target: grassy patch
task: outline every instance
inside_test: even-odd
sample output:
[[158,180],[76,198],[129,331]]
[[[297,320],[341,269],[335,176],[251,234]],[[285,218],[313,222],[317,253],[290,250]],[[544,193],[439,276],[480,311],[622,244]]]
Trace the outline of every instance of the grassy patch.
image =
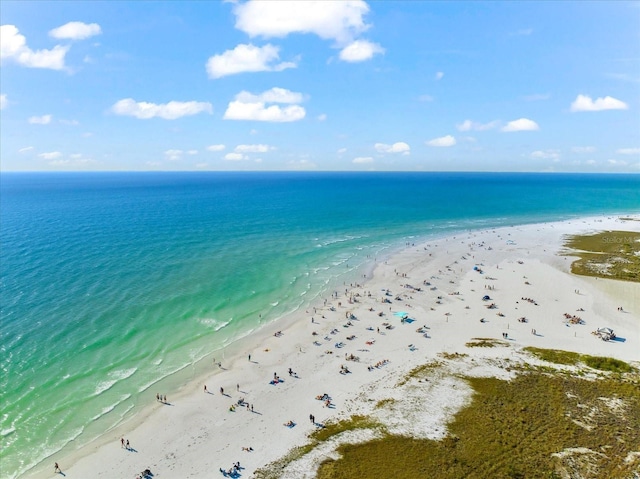
[[584,355],[582,359],[585,364],[590,367],[598,370],[616,372],[626,373],[630,372],[634,370],[629,364],[623,361],[612,358],[604,357],[599,357]]
[[[570,376],[531,373],[522,375],[508,382],[492,378],[467,378],[476,392],[471,404],[458,413],[449,427],[450,435],[442,441],[409,438],[389,435],[363,444],[340,446],[341,459],[324,461],[319,471],[318,479],[369,478],[392,477],[398,479],[422,477],[455,478],[601,477],[616,478],[632,477],[639,463],[625,462],[625,457],[637,448],[637,432],[640,428],[640,390],[636,385],[607,379],[590,381]],[[581,454],[570,448],[585,448],[595,453]],[[553,456],[564,451],[565,457]]]
[[393,404],[397,401],[396,400],[392,398],[389,398],[385,399],[378,401],[375,407],[376,409],[380,409]]
[[559,350],[535,348],[536,347],[525,347],[524,350],[529,352],[543,361],[559,364],[568,365],[577,365],[580,361],[580,354],[573,352]]
[[565,238],[565,247],[569,249],[565,254],[580,257],[571,266],[571,271],[576,274],[631,281],[640,282],[640,233],[621,231],[606,231],[588,235],[573,235]]
[[440,352],[442,353],[438,353],[438,356],[443,358],[444,359],[453,360],[457,359],[461,359],[468,356],[468,355],[464,353],[460,353],[456,352],[452,353],[444,352]]
[[365,416],[356,415],[347,419],[336,422],[332,422],[326,423],[324,427],[313,432],[310,436],[311,439],[316,442],[321,442],[341,433],[357,429],[371,429],[380,428],[381,424],[369,417]]
[[350,431],[358,429],[379,429],[384,427],[380,423],[366,416],[355,415],[350,418],[336,422],[326,422],[323,428],[318,429],[309,435],[310,441],[306,445],[292,449],[283,457],[255,471],[253,477],[256,479],[278,479],[286,467],[292,462],[300,458],[314,449],[318,444],[346,431]]
[[540,359],[552,363],[568,365],[575,365],[581,362],[590,367],[602,371],[606,371],[622,373],[634,372],[634,368],[626,362],[617,359],[606,357],[600,357],[560,350],[544,349],[532,347],[525,347],[524,350],[529,352]]
[[470,348],[473,347],[489,347],[504,346],[509,345],[503,341],[491,338],[472,338],[472,340],[466,343],[465,342],[465,346]]
[[398,382],[397,386],[399,387],[404,385],[412,379],[417,378],[423,378],[430,372],[436,369],[442,365],[442,363],[438,361],[431,361],[431,362],[418,366],[414,368],[402,379]]

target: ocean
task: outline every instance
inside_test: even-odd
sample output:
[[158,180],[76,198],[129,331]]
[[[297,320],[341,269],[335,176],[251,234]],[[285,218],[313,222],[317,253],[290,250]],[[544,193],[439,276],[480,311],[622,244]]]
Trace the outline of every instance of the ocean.
[[406,244],[463,231],[603,214],[627,214],[640,212],[640,175],[509,174],[475,173],[4,173],[0,174],[0,385],[2,409],[0,423],[2,477],[18,478],[49,457],[81,446],[128,419],[154,400],[156,392],[165,392],[198,376],[212,357],[223,357],[225,348],[263,325],[324,298],[342,283],[360,277],[378,261]]

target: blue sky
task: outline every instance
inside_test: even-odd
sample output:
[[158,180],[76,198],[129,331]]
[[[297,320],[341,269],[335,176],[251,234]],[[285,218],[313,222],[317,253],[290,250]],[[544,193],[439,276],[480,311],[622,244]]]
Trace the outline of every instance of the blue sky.
[[1,171],[192,170],[327,170],[640,172],[640,2],[540,2],[300,1],[188,2],[2,1],[0,161]]

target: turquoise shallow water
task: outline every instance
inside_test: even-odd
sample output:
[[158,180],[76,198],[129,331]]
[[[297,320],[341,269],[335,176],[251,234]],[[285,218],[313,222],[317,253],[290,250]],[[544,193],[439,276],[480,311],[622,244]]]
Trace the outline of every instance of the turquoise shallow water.
[[196,374],[194,363],[259,326],[305,305],[367,266],[373,257],[384,255],[408,241],[470,229],[553,220],[604,213],[640,212],[640,175],[601,175],[342,173],[168,173],[0,174],[0,348],[1,380],[0,457],[3,477],[15,478],[62,448],[80,445],[134,414],[153,399],[160,380]]

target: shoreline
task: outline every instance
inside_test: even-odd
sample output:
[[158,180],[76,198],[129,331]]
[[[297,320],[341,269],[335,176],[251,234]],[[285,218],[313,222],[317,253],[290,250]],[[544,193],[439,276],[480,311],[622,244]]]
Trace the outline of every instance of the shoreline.
[[[314,346],[309,332],[310,328],[324,329],[342,327],[347,313],[358,310],[358,321],[354,320],[359,344],[364,337],[365,318],[367,311],[365,305],[375,304],[377,312],[381,312],[380,293],[377,287],[392,284],[394,300],[384,318],[385,323],[395,321],[391,311],[401,308],[395,300],[396,295],[407,294],[407,290],[397,289],[404,278],[411,281],[413,288],[423,286],[422,282],[430,278],[423,273],[433,272],[433,284],[437,283],[443,304],[433,305],[431,310],[426,308],[427,303],[418,299],[418,293],[409,291],[409,297],[402,302],[404,310],[416,317],[417,325],[426,321],[430,326],[429,334],[441,342],[426,358],[432,357],[439,351],[455,350],[461,347],[460,341],[449,338],[440,338],[439,333],[455,328],[455,324],[461,324],[459,317],[466,313],[457,300],[469,298],[464,292],[460,296],[451,294],[445,289],[458,287],[463,283],[476,280],[478,274],[469,268],[471,258],[461,260],[467,253],[472,242],[483,241],[483,237],[490,237],[490,241],[502,242],[513,233],[523,236],[523,229],[533,236],[546,236],[533,234],[538,230],[545,230],[547,236],[558,235],[557,230],[563,228],[573,228],[576,232],[588,230],[583,225],[590,225],[590,230],[601,229],[603,224],[621,224],[617,216],[607,216],[570,219],[559,222],[520,225],[464,231],[451,236],[430,239],[421,244],[400,246],[390,252],[386,261],[372,262],[374,274],[367,273],[367,278],[357,287],[347,287],[346,296],[340,293],[338,298],[328,302],[338,311],[318,306],[324,301],[318,297],[317,314],[326,318],[317,317],[313,313],[314,306],[311,302],[307,310],[303,307],[279,319],[270,322],[233,342],[225,348],[224,370],[214,369],[195,376],[168,397],[170,403],[187,408],[186,413],[189,418],[198,417],[204,421],[212,419],[207,413],[213,416],[215,424],[210,428],[206,427],[200,431],[207,437],[216,434],[216,426],[224,426],[225,422],[233,423],[224,405],[233,402],[229,399],[223,402],[216,399],[213,411],[202,410],[208,406],[203,402],[202,385],[205,380],[209,390],[215,397],[220,383],[228,384],[231,388],[234,383],[233,377],[240,376],[239,384],[246,382],[251,385],[247,394],[250,398],[264,389],[271,369],[278,368],[280,374],[285,380],[283,387],[290,394],[297,397],[303,395],[298,402],[306,402],[304,392],[292,389],[291,382],[297,382],[286,377],[286,369],[292,364],[295,369],[302,367],[308,372],[300,374],[303,379],[307,376],[327,379],[335,377],[323,366],[328,362],[335,363],[336,356],[331,357],[321,352],[333,348],[333,342],[323,342],[321,347]],[[184,441],[186,436],[190,436],[190,431],[184,429],[185,425],[181,422],[176,423],[169,408],[159,404],[145,406],[124,424],[105,432],[104,436],[73,452],[59,461],[68,477],[83,477],[89,473],[97,477],[112,477],[117,474],[130,473],[134,464],[124,464],[132,461],[123,460],[122,469],[118,469],[119,446],[113,449],[121,434],[135,436],[134,448],[137,444],[144,444],[142,437],[159,438],[169,432],[158,424],[165,422],[174,426],[180,441]],[[173,460],[162,458],[162,452],[170,442],[144,445],[145,452],[154,450],[149,456],[150,464],[142,463],[133,470],[133,474],[147,467],[160,477],[164,471],[172,471],[182,477],[194,477],[200,473],[210,471],[214,464],[203,463],[206,457],[196,460],[198,473],[191,476],[186,464],[192,459],[185,460],[184,456],[191,455],[194,449],[199,449],[203,455],[217,455],[217,462],[226,467],[233,461],[224,459],[232,453],[234,458],[263,464],[279,457],[294,445],[303,443],[307,433],[301,434],[303,427],[292,429],[292,436],[267,452],[263,451],[259,454],[241,454],[238,447],[229,446],[213,452],[206,445],[206,439],[196,440],[194,444],[182,444],[180,451]],[[524,253],[518,246],[519,238],[514,245],[508,244],[509,239],[502,246],[504,251],[495,250],[495,254],[485,251],[484,255],[499,258],[500,254],[505,257],[522,256],[526,264],[532,263],[535,269],[540,270],[542,280],[553,269],[546,261],[554,264],[557,272],[561,272],[569,282],[578,283],[591,290],[602,289],[601,285],[610,280],[597,280],[590,278],[572,276],[560,267],[570,264],[570,259],[555,256],[551,253],[536,251]],[[406,349],[405,341],[399,342],[395,340],[381,354],[380,361],[388,353],[406,359],[407,364],[398,366],[394,362],[389,370],[399,373],[407,369],[407,365],[415,365],[425,361],[425,358],[415,361],[419,357]],[[570,346],[568,350],[583,349],[591,351],[589,334],[584,334],[587,328],[594,326],[590,323],[580,331],[581,339]],[[264,414],[270,416],[267,422],[279,425],[280,421],[272,416],[278,416],[281,411],[275,404],[265,408]],[[20,477],[43,477],[50,464],[42,464]],[[339,388],[340,394],[331,394],[336,398],[347,397],[351,394],[354,384],[346,383]],[[264,424],[267,419],[261,419],[263,429],[254,430],[249,426],[249,434],[256,438],[258,430],[268,431],[272,428]],[[508,265],[505,260],[496,263],[496,271],[504,270]],[[358,294],[358,302],[348,303],[349,294]],[[377,317],[366,318],[366,324],[379,324]],[[257,366],[248,362],[246,356],[250,352],[253,360],[259,359]],[[407,339],[418,342],[413,327]],[[108,466],[112,468],[95,472],[96,464]],[[454,312],[447,316],[442,312],[447,305]],[[283,330],[283,337],[275,338],[272,333]],[[352,348],[343,348],[353,354],[360,350]],[[463,261],[465,266],[456,271],[456,265]],[[298,424],[304,423],[304,416],[297,418]],[[504,320],[490,320],[503,326]],[[519,326],[507,321],[507,328]],[[549,248],[558,247],[556,238]],[[394,323],[396,330],[407,328]],[[397,336],[395,331],[390,330],[388,336]],[[314,316],[315,323],[310,324],[309,316]],[[271,394],[279,385],[266,391]],[[249,474],[256,466],[252,466],[246,470]],[[426,287],[421,293],[431,294]],[[413,295],[417,304],[412,306],[408,301],[414,302]],[[429,340],[429,346],[434,347],[433,340]],[[202,362],[209,361],[210,353]],[[445,277],[450,278],[448,283],[443,282]],[[558,341],[546,340],[554,345]],[[624,223],[639,228],[631,222]],[[396,271],[408,276],[398,276]],[[628,338],[628,343],[633,343],[633,338]],[[193,364],[192,369],[197,370],[197,365]],[[587,342],[587,347],[583,348],[583,342]],[[311,356],[316,360],[309,363]],[[233,398],[238,395],[234,389]],[[237,415],[246,414],[240,410]],[[438,313],[433,313],[434,309],[439,309]],[[631,359],[638,361],[640,356]],[[306,396],[313,393],[307,390]],[[467,283],[465,292],[469,293]],[[45,462],[54,460],[53,456]],[[371,298],[365,294],[371,292]],[[478,329],[475,323],[472,329]],[[629,352],[622,354],[626,358]],[[331,370],[335,373],[335,364]],[[416,349],[421,350],[424,344]],[[428,251],[430,256],[424,257]],[[250,439],[256,443],[258,439]],[[375,343],[369,349],[374,349]],[[168,464],[174,464],[169,469]],[[533,279],[531,283],[536,287]],[[334,413],[329,416],[338,416]],[[386,335],[380,338],[386,339]]]

